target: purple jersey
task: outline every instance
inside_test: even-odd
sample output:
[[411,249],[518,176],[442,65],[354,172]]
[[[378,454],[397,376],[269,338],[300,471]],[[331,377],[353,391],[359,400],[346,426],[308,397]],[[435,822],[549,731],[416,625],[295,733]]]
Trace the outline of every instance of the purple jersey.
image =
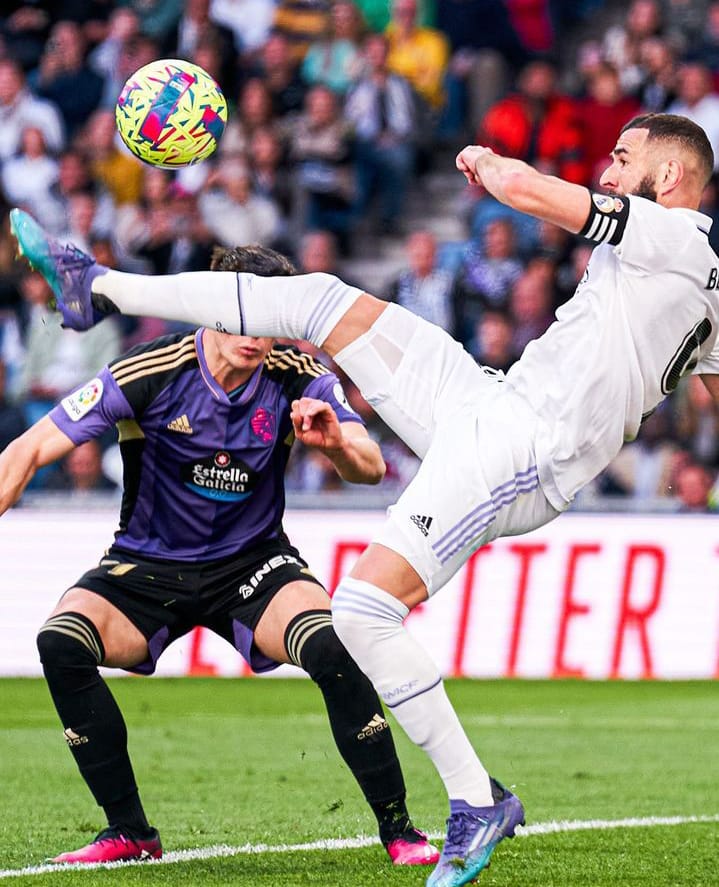
[[280,533],[284,506],[284,474],[294,436],[290,416],[291,401],[306,395],[331,404],[341,422],[362,420],[348,405],[337,377],[315,359],[291,346],[276,346],[257,369],[238,398],[230,399],[207,369],[201,331],[167,336],[136,347],[104,368],[94,380],[67,397],[49,413],[52,421],[77,445],[117,425],[123,461],[124,485],[119,529],[114,540],[118,546],[144,556],[183,561],[208,561],[233,555]]

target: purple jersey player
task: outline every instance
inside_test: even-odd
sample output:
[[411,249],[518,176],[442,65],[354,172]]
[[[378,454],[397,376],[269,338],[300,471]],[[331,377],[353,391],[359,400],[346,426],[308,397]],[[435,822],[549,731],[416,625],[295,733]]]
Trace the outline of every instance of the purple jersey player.
[[[36,469],[117,425],[123,461],[124,485],[119,529],[107,554],[66,592],[37,635],[44,672],[70,749],[88,786],[107,817],[108,825],[88,846],[54,857],[58,863],[86,863],[161,857],[160,834],[147,822],[134,778],[122,715],[98,669],[99,664],[150,674],[166,645],[201,624],[230,642],[258,672],[291,662],[304,669],[321,688],[337,747],[356,778],[378,821],[380,837],[395,865],[433,864],[440,855],[408,817],[401,769],[378,696],[337,637],[331,623],[329,597],[283,532],[284,472],[294,438],[326,454],[343,480],[377,484],[385,472],[381,452],[345,399],[337,377],[309,355],[289,346],[273,346],[273,339],[239,336],[206,329],[157,339],[137,347],[110,364],[12,444],[0,455],[0,487],[5,508],[17,500]],[[215,251],[212,270],[250,271],[262,275],[295,273],[291,264],[281,255],[259,247]]]

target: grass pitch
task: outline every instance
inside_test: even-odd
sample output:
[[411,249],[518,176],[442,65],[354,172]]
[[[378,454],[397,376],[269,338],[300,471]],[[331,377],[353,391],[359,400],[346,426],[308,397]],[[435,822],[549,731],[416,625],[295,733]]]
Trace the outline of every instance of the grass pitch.
[[[423,885],[427,869],[392,869],[380,845],[349,849],[343,839],[376,835],[374,820],[333,745],[318,691],[308,680],[119,679],[110,682],[127,719],[134,765],[149,819],[160,828],[166,852],[228,846],[228,857],[208,849],[209,858],[84,871],[46,871],[41,865],[47,856],[82,845],[104,826],[103,818],[77,773],[42,680],[0,680],[0,884],[88,887],[92,885],[239,885],[243,887]],[[715,887],[719,884],[719,694],[716,682],[647,683],[515,682],[453,681],[447,687],[470,736],[490,771],[515,788],[527,808],[528,833],[501,844],[478,882],[485,887]],[[433,834],[443,831],[447,800],[430,762],[393,727],[408,784],[410,808],[416,823]],[[668,825],[655,820],[670,817],[708,817],[709,821]],[[607,822],[633,817],[644,821],[637,827],[606,827]],[[336,849],[311,849],[321,839],[339,839]],[[582,821],[581,830],[567,830],[567,820]],[[251,852],[261,843],[271,847],[266,853]],[[35,875],[18,872],[40,866]]]

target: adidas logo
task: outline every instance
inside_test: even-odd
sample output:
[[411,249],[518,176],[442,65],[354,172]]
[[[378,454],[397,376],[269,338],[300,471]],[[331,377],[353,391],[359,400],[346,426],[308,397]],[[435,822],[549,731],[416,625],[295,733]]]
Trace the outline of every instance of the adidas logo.
[[183,415],[172,420],[166,426],[168,430],[185,434],[193,434],[193,429],[185,413]]
[[417,515],[411,515],[410,519],[420,530],[425,537],[428,536],[429,529],[432,523],[433,519],[432,517]]
[[75,732],[72,728],[66,728],[64,731],[64,737],[69,746],[75,746],[88,743],[89,741],[87,736],[81,736]]
[[370,721],[357,735],[357,740],[362,740],[382,731],[388,728],[388,722],[379,714],[375,714]]

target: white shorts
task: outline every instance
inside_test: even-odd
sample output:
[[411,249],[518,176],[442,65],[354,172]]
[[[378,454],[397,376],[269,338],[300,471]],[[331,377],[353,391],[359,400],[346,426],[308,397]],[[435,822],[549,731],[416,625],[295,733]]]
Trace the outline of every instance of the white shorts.
[[423,459],[420,469],[399,500],[388,512],[388,520],[373,540],[405,557],[422,578],[430,595],[447,582],[475,550],[499,536],[523,534],[548,522],[559,514],[549,503],[539,483],[534,448],[537,419],[531,408],[497,372],[480,366],[444,331],[391,304],[369,331],[337,355],[337,363],[346,371],[385,422]]

